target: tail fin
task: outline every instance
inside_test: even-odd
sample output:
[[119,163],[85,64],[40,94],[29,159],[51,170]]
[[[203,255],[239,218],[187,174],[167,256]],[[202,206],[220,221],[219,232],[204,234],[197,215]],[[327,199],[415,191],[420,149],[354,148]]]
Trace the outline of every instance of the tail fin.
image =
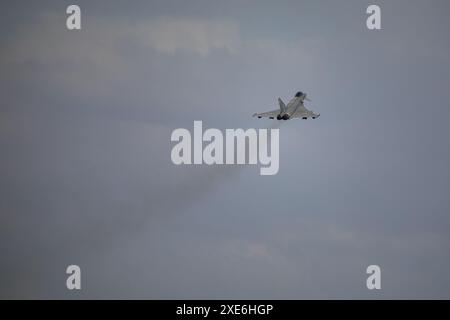
[[281,113],[284,113],[286,110],[286,106],[282,100],[280,99],[282,98],[278,98],[279,108],[280,106]]

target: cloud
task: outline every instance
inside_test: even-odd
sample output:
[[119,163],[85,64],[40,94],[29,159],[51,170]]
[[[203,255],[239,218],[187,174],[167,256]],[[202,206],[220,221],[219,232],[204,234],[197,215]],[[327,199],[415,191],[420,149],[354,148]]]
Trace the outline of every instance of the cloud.
[[141,43],[149,46],[161,53],[170,54],[172,55],[178,52],[192,53],[204,56],[210,54],[212,50],[218,49],[222,49],[230,53],[237,53],[240,43],[239,30],[237,24],[231,21],[223,20],[212,20],[185,18],[180,19],[170,18],[160,18],[148,23],[142,23],[128,30],[129,34],[134,35],[135,39]]

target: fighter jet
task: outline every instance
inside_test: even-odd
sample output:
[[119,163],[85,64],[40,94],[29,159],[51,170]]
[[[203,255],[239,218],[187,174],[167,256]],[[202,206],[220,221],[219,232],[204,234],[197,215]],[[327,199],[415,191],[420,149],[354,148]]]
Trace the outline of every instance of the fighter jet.
[[306,93],[297,92],[292,100],[286,106],[282,100],[278,97],[279,109],[280,110],[276,110],[262,113],[256,113],[252,116],[257,118],[267,117],[271,119],[284,120],[288,120],[294,118],[308,119],[309,118],[315,119],[319,117],[321,113],[316,113],[305,108],[304,101],[310,101],[307,97]]

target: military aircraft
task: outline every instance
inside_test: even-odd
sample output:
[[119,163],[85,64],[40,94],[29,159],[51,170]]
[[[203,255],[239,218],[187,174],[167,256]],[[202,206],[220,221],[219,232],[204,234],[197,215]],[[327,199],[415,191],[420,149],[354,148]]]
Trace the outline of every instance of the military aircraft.
[[319,117],[321,113],[315,113],[305,108],[303,101],[310,101],[307,97],[306,93],[297,92],[292,100],[286,106],[282,100],[278,97],[279,109],[280,110],[276,110],[262,113],[256,113],[252,116],[257,118],[267,117],[271,119],[284,120],[288,120],[294,118],[308,119],[309,118],[315,119]]

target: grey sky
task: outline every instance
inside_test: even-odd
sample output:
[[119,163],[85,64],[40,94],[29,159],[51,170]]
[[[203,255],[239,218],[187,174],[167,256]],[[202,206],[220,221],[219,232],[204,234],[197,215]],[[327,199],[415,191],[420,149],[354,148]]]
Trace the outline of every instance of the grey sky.
[[[450,198],[449,91],[450,81],[449,2],[443,1],[243,1],[77,1],[82,10],[82,31],[67,31],[65,25],[67,1],[10,2],[0,20],[0,87],[2,99],[0,113],[0,298],[267,298],[450,298]],[[316,121],[288,121],[280,127],[280,172],[274,176],[259,176],[259,167],[176,167],[170,161],[171,131],[181,127],[192,130],[194,120],[203,120],[204,127],[229,128],[271,127],[271,121],[251,118],[252,113],[275,109],[278,96],[287,101],[299,90],[309,93],[311,108],[322,115]],[[79,264],[83,274],[81,292],[69,292],[65,287],[65,267],[70,264]],[[365,289],[366,266],[378,263],[382,270],[382,291],[375,292]],[[366,8],[371,3],[382,6],[382,31],[370,31],[365,28]]]

